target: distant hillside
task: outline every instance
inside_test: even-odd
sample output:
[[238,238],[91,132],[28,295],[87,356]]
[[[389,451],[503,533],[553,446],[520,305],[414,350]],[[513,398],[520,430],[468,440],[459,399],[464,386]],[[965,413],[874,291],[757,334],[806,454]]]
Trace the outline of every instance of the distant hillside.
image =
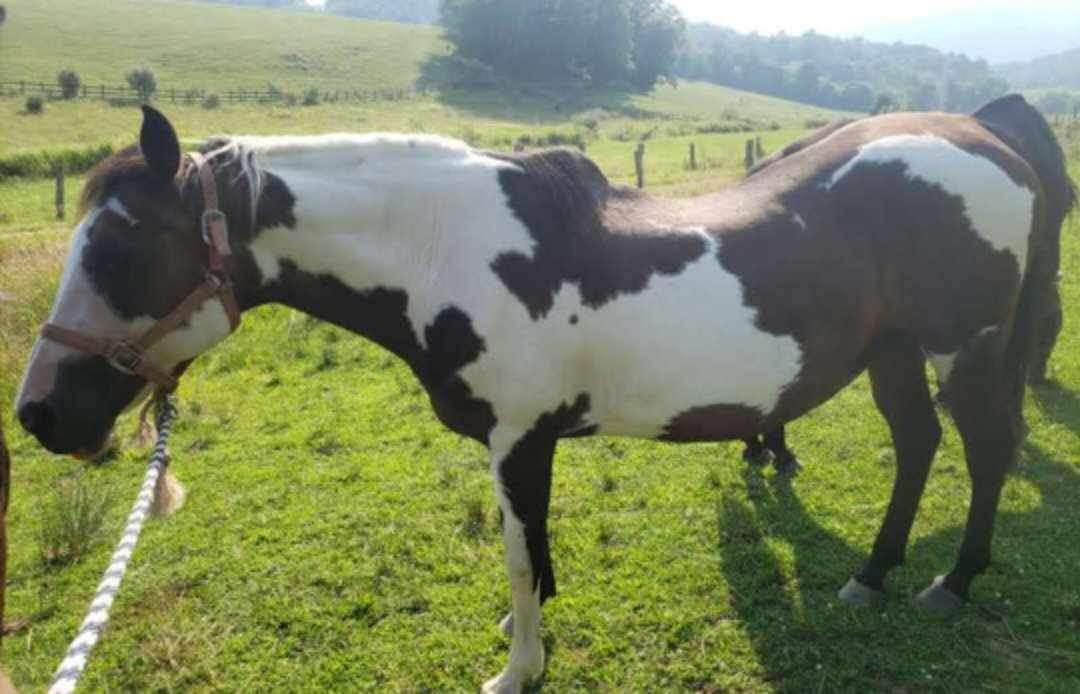
[[961,53],[995,63],[1026,60],[1075,48],[1080,41],[1080,3],[1075,0],[1038,0],[1034,2],[1016,2],[1012,0],[981,0],[966,9],[939,12],[928,16],[870,27],[859,33],[871,40],[886,42],[901,41],[928,45],[943,51]]
[[356,20],[316,13],[157,0],[20,0],[7,4],[7,19],[0,31],[0,80],[52,80],[60,69],[73,69],[88,83],[121,84],[126,73],[139,65],[153,69],[162,88],[202,87],[212,90],[264,88],[269,84],[298,93],[307,88],[371,90],[409,88],[416,83],[425,60],[448,51],[438,29],[407,24]]
[[925,46],[875,43],[860,38],[840,39],[809,32],[800,36],[743,34],[732,29],[705,24],[689,26],[687,45],[679,65],[679,76],[703,80],[826,107],[859,111],[892,109],[969,111],[1006,92],[1009,86],[992,72],[986,61],[970,59],[963,55],[949,54]]
[[[1018,89],[1039,89],[1043,88],[1066,89],[1080,89],[1080,47],[1069,51],[1047,56],[1024,62],[1015,62],[995,66],[996,71]],[[1080,33],[1075,38],[1074,43],[1080,43]]]

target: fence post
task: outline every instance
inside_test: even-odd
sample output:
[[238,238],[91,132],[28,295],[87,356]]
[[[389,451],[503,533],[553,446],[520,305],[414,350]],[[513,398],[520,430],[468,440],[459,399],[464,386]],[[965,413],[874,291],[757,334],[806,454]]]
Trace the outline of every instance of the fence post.
[[58,163],[55,168],[55,196],[56,218],[60,220],[64,219],[65,213],[65,203],[64,198],[65,178],[63,165]]
[[754,153],[755,155],[754,145],[754,141],[750,139],[745,142],[745,152],[744,161],[745,169],[748,170],[754,166],[755,160]]
[[634,153],[635,165],[637,181],[637,186],[639,189],[643,189],[645,184],[644,160],[645,152],[645,144],[641,141],[637,146]]
[[755,159],[758,160],[764,158],[765,154],[762,144],[760,136],[756,136],[754,140],[755,142]]
[[697,170],[697,166],[696,149],[695,143],[691,142],[689,146],[689,165],[691,170]]
[[106,96],[105,94],[106,88],[104,84],[103,84],[101,85],[100,86],[100,98],[101,100],[105,100]]

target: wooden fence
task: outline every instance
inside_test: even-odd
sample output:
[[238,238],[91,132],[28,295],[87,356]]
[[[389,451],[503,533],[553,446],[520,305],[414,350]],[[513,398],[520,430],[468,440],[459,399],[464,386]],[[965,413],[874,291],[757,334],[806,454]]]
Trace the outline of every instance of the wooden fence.
[[[157,89],[153,97],[160,102],[196,104],[213,94],[221,103],[263,103],[316,101],[321,102],[357,102],[400,101],[416,99],[425,93],[414,88],[384,89],[375,90],[325,89],[311,88],[295,93],[271,87],[260,89],[232,89],[210,90],[199,88],[173,88]],[[10,96],[38,95],[51,99],[63,98],[62,90],[56,83],[28,80],[0,81],[0,97]],[[76,98],[137,103],[144,100],[140,92],[127,86],[82,84]]]

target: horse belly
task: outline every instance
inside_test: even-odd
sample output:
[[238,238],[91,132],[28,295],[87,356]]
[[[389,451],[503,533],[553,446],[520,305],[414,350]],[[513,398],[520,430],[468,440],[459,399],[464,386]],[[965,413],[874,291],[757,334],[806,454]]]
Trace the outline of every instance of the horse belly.
[[600,433],[650,438],[672,438],[671,425],[689,414],[708,408],[715,415],[713,431],[698,438],[719,439],[741,437],[774,410],[785,388],[799,377],[803,357],[798,343],[792,336],[771,334],[756,327],[757,310],[745,304],[740,279],[724,269],[711,251],[675,276],[653,276],[645,291],[620,296],[597,307],[584,306],[576,286],[565,284],[557,294],[552,310],[540,321],[527,320],[529,316],[499,326],[498,335],[488,334],[489,352],[466,376],[475,389],[493,402],[498,421],[527,420],[585,395],[589,403],[583,422]]

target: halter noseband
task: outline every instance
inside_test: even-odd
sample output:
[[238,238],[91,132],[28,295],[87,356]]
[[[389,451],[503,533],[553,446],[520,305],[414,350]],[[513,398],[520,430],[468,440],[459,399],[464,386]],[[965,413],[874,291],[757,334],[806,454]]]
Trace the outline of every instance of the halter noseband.
[[186,321],[208,300],[216,296],[220,299],[230,324],[230,333],[236,330],[240,322],[240,313],[226,265],[226,260],[232,254],[228,236],[226,215],[219,209],[217,186],[213,171],[203,154],[192,152],[187,155],[198,174],[203,195],[204,207],[200,220],[202,238],[208,247],[209,259],[206,279],[174,309],[135,340],[111,340],[88,335],[49,323],[42,326],[41,335],[45,338],[84,352],[101,356],[115,369],[126,374],[139,376],[167,391],[176,390],[179,376],[187,365],[182,364],[170,372],[155,366],[146,359],[146,351]]

